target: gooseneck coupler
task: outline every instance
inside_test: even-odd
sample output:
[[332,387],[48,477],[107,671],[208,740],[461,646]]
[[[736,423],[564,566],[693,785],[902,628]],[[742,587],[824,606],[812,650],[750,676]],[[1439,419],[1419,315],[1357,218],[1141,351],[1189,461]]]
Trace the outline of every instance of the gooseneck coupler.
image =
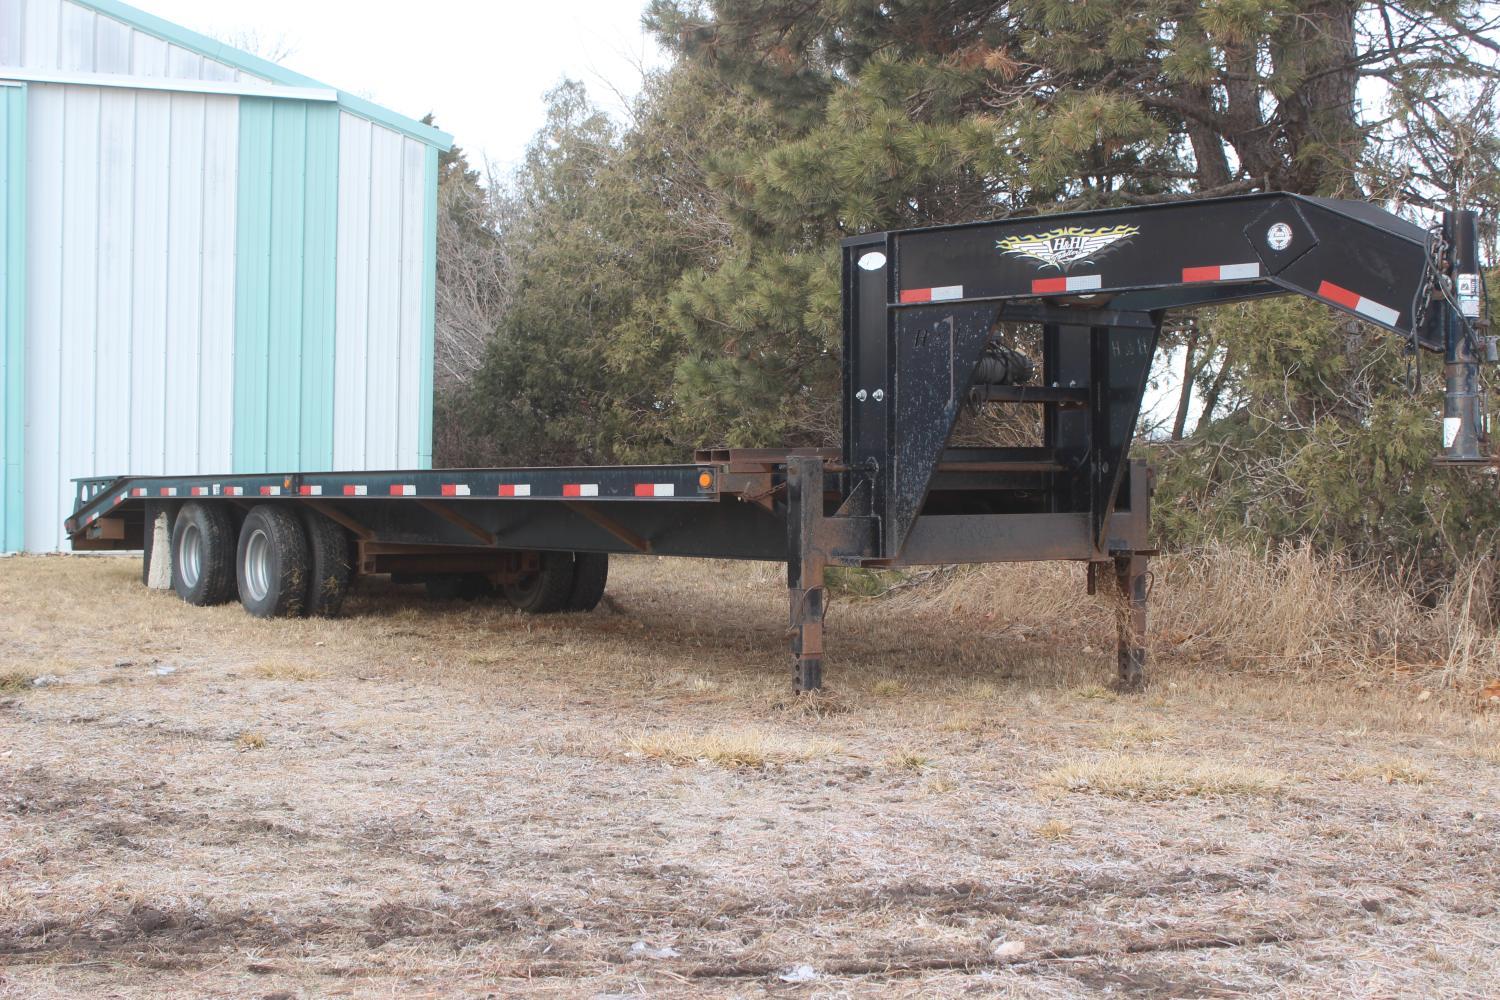
[[1445,358],[1445,389],[1441,462],[1454,464],[1483,463],[1489,461],[1481,445],[1487,441],[1479,383],[1479,365],[1485,345],[1480,340],[1481,311],[1476,214],[1471,211],[1445,211],[1442,226],[1443,242],[1435,301],[1442,330]]

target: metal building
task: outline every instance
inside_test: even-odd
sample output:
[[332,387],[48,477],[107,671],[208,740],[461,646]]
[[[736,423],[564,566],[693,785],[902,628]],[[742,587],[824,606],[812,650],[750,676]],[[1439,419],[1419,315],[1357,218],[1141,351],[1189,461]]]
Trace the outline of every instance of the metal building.
[[430,467],[438,152],[451,146],[451,136],[113,0],[0,0],[0,415],[0,551],[51,551],[64,547],[62,523],[74,504],[70,478],[133,471],[162,474]]

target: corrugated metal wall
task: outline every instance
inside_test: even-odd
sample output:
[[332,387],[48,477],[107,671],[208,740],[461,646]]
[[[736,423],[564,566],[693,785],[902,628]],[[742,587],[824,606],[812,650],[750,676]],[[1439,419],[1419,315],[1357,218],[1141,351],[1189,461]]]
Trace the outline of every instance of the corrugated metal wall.
[[68,70],[182,79],[226,81],[259,79],[230,66],[136,29],[127,24],[66,0],[0,0],[0,65],[24,66],[35,69]]
[[374,469],[430,466],[432,345],[430,283],[424,253],[431,253],[437,169],[436,149],[350,114],[340,115],[337,299],[333,464],[335,468]]
[[[326,100],[204,94],[40,81],[27,87],[25,165],[30,176],[24,237],[26,261],[24,467],[4,482],[25,485],[24,547],[35,552],[64,547],[61,522],[72,508],[71,478],[98,475],[429,466],[437,149]],[[241,71],[67,0],[0,0],[0,64],[36,69],[230,81]],[[19,433],[16,420],[6,417],[5,433]],[[15,549],[18,539],[6,535],[0,549]]]
[[226,97],[35,84],[29,88],[28,311],[26,357],[29,402],[26,435],[26,548],[37,552],[56,548],[62,542],[59,518],[71,508],[70,478],[139,470],[145,474],[230,468],[232,461],[233,379],[238,100]]
[[0,85],[0,552],[17,550],[24,542],[23,462],[25,411],[24,349],[25,341],[25,291],[26,135],[27,87],[15,85]]

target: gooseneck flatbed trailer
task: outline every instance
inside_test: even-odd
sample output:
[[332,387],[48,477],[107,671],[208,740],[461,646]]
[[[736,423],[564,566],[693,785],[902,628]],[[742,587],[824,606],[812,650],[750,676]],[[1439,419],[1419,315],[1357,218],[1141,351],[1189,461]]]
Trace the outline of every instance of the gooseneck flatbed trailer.
[[[1151,471],[1129,455],[1164,317],[1171,311],[1286,294],[1308,296],[1446,356],[1441,462],[1485,464],[1478,365],[1486,353],[1474,214],[1451,211],[1433,232],[1365,203],[1268,194],[868,234],[843,241],[843,436],[838,450],[704,450],[682,465],[148,476],[78,479],[75,512],[65,523],[75,549],[147,549],[146,570],[166,559],[175,591],[195,605],[234,600],[260,616],[336,613],[353,575],[392,574],[442,593],[500,590],[519,609],[536,613],[592,609],[602,597],[611,552],[786,562],[795,687],[804,691],[821,687],[827,566],[874,567],[1045,560],[1087,562],[1089,585],[1113,577],[1119,594],[1118,681],[1132,687],[1143,680]],[[1016,448],[954,442],[954,430],[966,408],[1038,408],[1031,443]],[[1034,360],[1005,339],[1026,330]]]

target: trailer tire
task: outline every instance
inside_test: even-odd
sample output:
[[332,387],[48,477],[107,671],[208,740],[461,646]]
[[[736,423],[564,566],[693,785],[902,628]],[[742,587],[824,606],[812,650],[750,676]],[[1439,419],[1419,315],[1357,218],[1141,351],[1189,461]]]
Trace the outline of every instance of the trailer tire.
[[348,532],[340,525],[316,510],[305,508],[301,511],[308,544],[309,568],[309,583],[305,609],[308,615],[318,617],[337,617],[349,590],[353,574],[352,544]]
[[529,614],[550,614],[568,609],[574,582],[574,562],[571,552],[541,552],[538,572],[526,575],[516,582],[505,584],[503,589],[505,597],[516,609]]
[[581,552],[574,554],[574,580],[567,606],[568,611],[587,612],[594,610],[603,598],[608,578],[609,558],[608,553],[593,553]]
[[252,615],[263,618],[299,616],[306,606],[310,569],[307,539],[303,526],[291,511],[264,503],[250,510],[241,528],[237,550],[237,579],[242,606]]
[[193,502],[182,505],[172,523],[171,537],[171,580],[173,589],[185,603],[197,606],[211,606],[225,603],[234,598],[235,578],[235,536],[232,522],[227,511],[216,505]]

